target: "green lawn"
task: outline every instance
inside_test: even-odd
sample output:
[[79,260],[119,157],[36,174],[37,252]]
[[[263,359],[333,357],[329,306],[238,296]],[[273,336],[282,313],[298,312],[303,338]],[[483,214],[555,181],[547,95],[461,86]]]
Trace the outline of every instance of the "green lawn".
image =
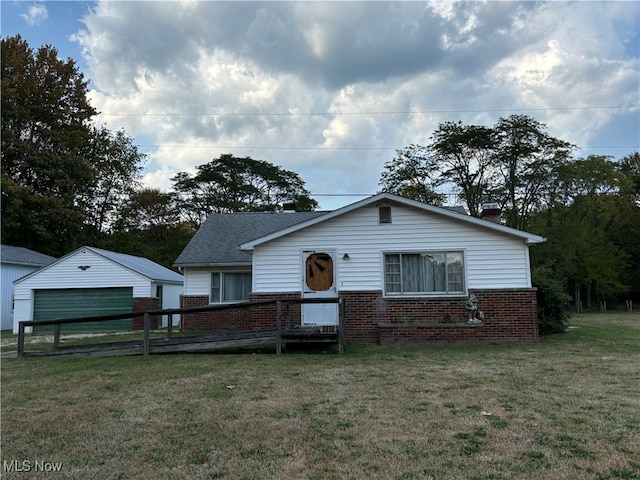
[[[640,314],[618,314],[575,316],[567,333],[544,338],[537,344],[395,348],[348,346],[345,356],[332,353],[183,355],[94,359],[36,358],[1,359],[2,478],[200,479],[640,479]],[[60,472],[40,472],[46,464],[60,463]],[[17,472],[13,463],[30,468],[31,472]]]

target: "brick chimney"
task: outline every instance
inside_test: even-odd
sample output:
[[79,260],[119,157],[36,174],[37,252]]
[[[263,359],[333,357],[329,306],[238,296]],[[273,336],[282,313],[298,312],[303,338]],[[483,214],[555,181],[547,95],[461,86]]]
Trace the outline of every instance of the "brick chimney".
[[501,209],[497,203],[493,202],[489,203],[482,204],[481,218],[485,220],[491,221],[495,223],[501,223]]
[[282,208],[282,212],[285,213],[295,213],[296,211],[296,206],[294,202],[286,202],[288,203],[283,203]]

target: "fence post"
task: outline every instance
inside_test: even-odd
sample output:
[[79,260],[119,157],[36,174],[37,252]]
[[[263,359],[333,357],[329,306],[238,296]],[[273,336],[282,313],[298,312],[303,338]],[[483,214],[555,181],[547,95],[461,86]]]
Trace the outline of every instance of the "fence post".
[[24,346],[25,326],[23,322],[19,322],[18,343],[17,356],[22,357],[20,356],[24,356]]
[[172,331],[173,315],[174,314],[170,313],[168,315],[168,323],[167,338],[170,339],[172,338]]
[[339,313],[338,336],[338,348],[339,354],[344,354],[345,333],[345,329],[346,311],[344,298],[340,296],[339,301]]
[[282,349],[281,340],[282,342],[282,302],[279,298],[276,302],[277,310],[277,319],[276,350],[276,354],[280,356]]
[[149,355],[150,351],[150,318],[149,311],[145,311],[144,314],[144,351],[144,355]]
[[54,337],[53,350],[57,349],[60,341],[60,338],[61,324],[56,324],[54,327]]

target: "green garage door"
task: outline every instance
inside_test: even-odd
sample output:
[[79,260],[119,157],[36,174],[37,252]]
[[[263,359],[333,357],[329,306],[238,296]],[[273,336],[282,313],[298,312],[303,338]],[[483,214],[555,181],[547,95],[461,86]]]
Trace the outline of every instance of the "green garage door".
[[[38,321],[62,318],[73,318],[127,313],[132,311],[133,301],[133,290],[130,286],[126,288],[67,289],[36,290],[34,301],[34,320]],[[92,322],[67,325],[62,325],[62,332],[115,331],[124,331],[132,329],[132,319],[101,322]],[[53,332],[53,326],[48,325],[40,327],[34,327],[34,333]]]

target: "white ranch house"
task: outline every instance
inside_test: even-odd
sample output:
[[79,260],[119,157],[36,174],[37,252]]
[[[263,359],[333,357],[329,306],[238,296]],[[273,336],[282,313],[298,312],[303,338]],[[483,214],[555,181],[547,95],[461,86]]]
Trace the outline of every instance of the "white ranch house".
[[[472,217],[457,210],[432,206],[390,194],[382,193],[330,212],[212,214],[174,264],[184,272],[185,284],[182,306],[187,307],[220,303],[279,298],[311,298],[340,296],[345,298],[347,311],[346,335],[348,341],[379,343],[427,343],[441,341],[533,341],[537,339],[536,292],[532,287],[529,260],[529,246],[546,240],[540,236],[510,228],[493,221]],[[304,305],[299,323],[331,325],[337,321],[336,307],[332,305]],[[471,294],[476,297],[487,319],[477,328],[466,324],[465,304]],[[197,320],[197,328],[224,329],[225,316],[211,316],[207,321]],[[185,318],[182,327],[190,330],[190,318]]]

